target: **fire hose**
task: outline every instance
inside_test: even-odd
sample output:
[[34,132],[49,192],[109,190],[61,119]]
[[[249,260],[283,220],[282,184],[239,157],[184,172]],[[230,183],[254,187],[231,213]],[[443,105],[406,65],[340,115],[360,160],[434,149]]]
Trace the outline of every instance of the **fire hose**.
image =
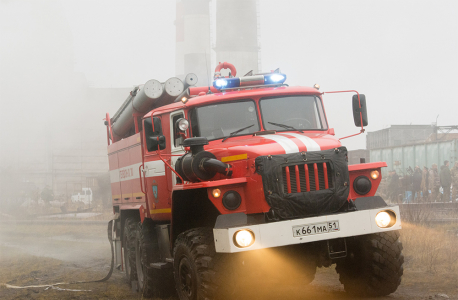
[[50,288],[53,289],[69,291],[92,291],[90,290],[82,290],[66,289],[62,289],[56,286],[61,285],[77,284],[88,283],[105,282],[110,278],[113,272],[114,266],[114,249],[112,237],[111,233],[113,220],[108,222],[108,239],[110,243],[111,249],[111,266],[109,271],[107,275],[103,278],[98,280],[82,281],[63,282],[59,283],[40,285],[21,286],[17,286],[6,284],[4,284],[6,288],[19,289],[35,288],[39,288],[46,287],[45,291]]

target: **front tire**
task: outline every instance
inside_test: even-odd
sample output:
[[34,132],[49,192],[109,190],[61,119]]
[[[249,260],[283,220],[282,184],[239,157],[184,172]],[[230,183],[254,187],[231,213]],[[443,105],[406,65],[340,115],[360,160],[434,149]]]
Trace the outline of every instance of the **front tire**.
[[336,271],[340,275],[339,280],[344,286],[345,291],[350,294],[356,296],[384,296],[395,292],[401,282],[401,278],[403,273],[403,266],[404,258],[402,254],[402,245],[399,240],[400,234],[398,231],[392,231],[355,237],[354,240],[348,240],[348,254],[347,258],[336,261]]
[[174,250],[174,271],[176,290],[180,300],[227,299],[239,299],[234,294],[237,290],[235,281],[237,279],[235,275],[240,265],[235,261],[236,256],[233,254],[228,254],[216,253],[214,245],[213,230],[210,228],[195,228],[182,233],[177,237]]

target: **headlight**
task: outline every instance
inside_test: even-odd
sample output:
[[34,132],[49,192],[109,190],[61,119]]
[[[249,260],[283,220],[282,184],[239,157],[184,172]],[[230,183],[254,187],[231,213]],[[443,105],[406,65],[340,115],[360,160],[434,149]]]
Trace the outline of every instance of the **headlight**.
[[372,171],[371,171],[370,175],[373,180],[375,180],[379,178],[379,172],[376,170]]
[[387,228],[393,226],[396,222],[396,217],[394,213],[390,211],[382,211],[376,214],[375,221],[378,227],[383,228]]
[[245,248],[250,246],[254,243],[255,239],[254,234],[252,231],[245,229],[237,231],[234,235],[233,239],[234,245],[240,248]]

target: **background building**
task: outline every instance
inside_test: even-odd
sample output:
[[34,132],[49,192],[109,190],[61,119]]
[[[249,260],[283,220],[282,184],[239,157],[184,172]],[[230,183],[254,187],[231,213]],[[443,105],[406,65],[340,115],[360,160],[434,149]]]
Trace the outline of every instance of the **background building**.
[[403,175],[408,174],[407,169],[413,169],[417,166],[430,168],[432,164],[443,165],[444,160],[454,161],[458,160],[458,134],[454,131],[458,130],[458,126],[438,126],[434,125],[393,125],[389,128],[373,132],[369,132],[366,138],[367,150],[363,150],[350,151],[349,158],[349,162],[351,156],[363,155],[360,151],[365,151],[369,157],[366,162],[386,161],[388,168],[382,168],[382,174],[386,175],[388,170],[395,169],[399,175]]
[[368,132],[366,138],[366,147],[368,150],[373,149],[406,145],[410,144],[421,143],[425,141],[431,134],[435,132],[435,127],[431,125],[392,125],[388,128],[372,132]]
[[237,68],[238,76],[242,76],[251,70],[255,73],[261,72],[260,47],[260,31],[259,8],[259,2],[255,0],[216,0],[216,43],[214,49],[216,53],[216,62],[230,62]]
[[208,86],[209,78],[212,74],[211,69],[211,51],[210,28],[210,0],[177,0],[176,5],[176,19],[175,23],[176,29],[176,55],[175,62],[176,76],[183,80],[187,73],[193,73],[197,75],[198,79],[197,86]]

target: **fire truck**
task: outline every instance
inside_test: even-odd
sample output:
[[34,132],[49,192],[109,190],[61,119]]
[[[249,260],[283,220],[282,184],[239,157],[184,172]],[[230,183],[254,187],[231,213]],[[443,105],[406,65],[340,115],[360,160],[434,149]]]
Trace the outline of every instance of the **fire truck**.
[[[116,266],[123,269],[131,286],[146,297],[167,297],[174,293],[181,299],[240,299],[244,286],[254,289],[256,279],[265,283],[273,277],[287,282],[294,270],[294,283],[304,285],[313,281],[317,267],[328,267],[334,264],[346,292],[358,296],[378,296],[393,293],[400,284],[403,271],[403,257],[399,231],[401,227],[399,207],[390,205],[375,194],[381,180],[381,168],[387,166],[385,161],[348,165],[347,151],[328,124],[323,103],[324,95],[330,93],[351,93],[354,122],[362,134],[368,121],[365,96],[355,91],[320,92],[318,84],[312,87],[291,87],[284,83],[287,76],[279,70],[258,74],[249,73],[238,78],[235,66],[225,62],[217,66],[212,87],[194,87],[198,77],[191,73],[183,80],[172,78],[163,83],[154,79],[135,87],[113,117],[106,115],[108,151],[114,217],[109,224],[109,237],[114,242]],[[272,257],[281,257],[293,267],[285,270],[287,263],[273,264]],[[229,76],[220,75],[222,69],[229,69]]]

